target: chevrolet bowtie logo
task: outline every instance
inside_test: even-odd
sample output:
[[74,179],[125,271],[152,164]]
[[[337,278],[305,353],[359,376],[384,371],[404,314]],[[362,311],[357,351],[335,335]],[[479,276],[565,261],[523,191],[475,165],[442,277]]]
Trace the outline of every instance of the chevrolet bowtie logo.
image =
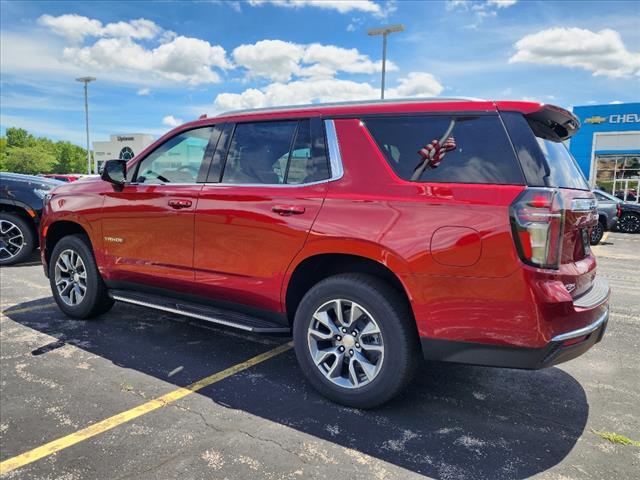
[[584,122],[588,124],[600,124],[606,122],[607,119],[605,117],[599,116],[592,116],[594,117],[587,118]]

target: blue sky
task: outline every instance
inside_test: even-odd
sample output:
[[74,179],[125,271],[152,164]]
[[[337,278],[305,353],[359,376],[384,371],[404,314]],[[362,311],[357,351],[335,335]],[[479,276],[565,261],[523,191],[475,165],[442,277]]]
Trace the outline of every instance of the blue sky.
[[637,2],[482,0],[433,2],[354,0],[254,0],[242,2],[207,1],[189,2],[1,2],[1,129],[19,125],[37,134],[84,143],[84,121],[81,85],[73,78],[89,74],[99,78],[90,87],[92,140],[105,140],[109,134],[141,132],[158,136],[180,122],[229,109],[324,101],[375,98],[379,95],[381,38],[367,36],[366,29],[394,23],[404,23],[407,31],[390,36],[386,97],[433,96],[468,96],[492,99],[533,99],[562,106],[640,101],[640,9]]

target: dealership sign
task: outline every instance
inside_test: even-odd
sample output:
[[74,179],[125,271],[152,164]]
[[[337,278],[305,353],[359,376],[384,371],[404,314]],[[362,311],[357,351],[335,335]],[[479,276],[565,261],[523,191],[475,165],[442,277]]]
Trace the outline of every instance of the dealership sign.
[[596,124],[609,123],[613,124],[628,123],[640,123],[640,114],[634,113],[627,114],[612,114],[607,117],[599,116],[593,116],[588,118],[584,120],[584,123],[589,124]]

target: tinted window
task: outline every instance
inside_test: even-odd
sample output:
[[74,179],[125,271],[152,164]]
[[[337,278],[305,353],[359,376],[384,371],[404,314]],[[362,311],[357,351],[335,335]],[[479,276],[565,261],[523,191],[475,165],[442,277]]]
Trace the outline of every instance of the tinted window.
[[162,144],[139,163],[136,180],[138,183],[151,184],[174,183],[195,183],[202,167],[214,127],[205,127],[184,132],[171,138]]
[[296,140],[292,151],[290,157],[288,169],[286,173],[286,183],[291,184],[296,184],[307,183],[324,180],[329,178],[328,164],[323,149],[312,146],[312,139],[311,126],[310,122],[305,120],[300,122],[296,136]]
[[245,123],[236,125],[227,156],[222,179],[222,183],[251,184],[283,184],[284,180],[288,158],[298,121],[286,121],[283,122]]
[[550,130],[542,125],[535,122],[528,122],[522,114],[515,112],[503,112],[502,116],[517,154],[528,184],[532,186],[541,186],[589,190],[588,184],[572,156],[557,136]]
[[[322,133],[314,131],[320,125],[320,121],[306,119],[298,121],[251,123],[237,125],[231,141],[222,180],[226,183],[251,184],[298,184],[319,181],[329,178],[329,172]],[[320,139],[313,143],[315,137]]]
[[[414,173],[425,161],[420,152],[426,145],[435,141],[449,144],[451,149],[447,151],[439,164],[434,168],[427,167],[418,180],[426,182],[480,183],[503,184],[523,184],[524,180],[512,148],[498,116],[455,116],[442,115],[434,116],[379,117],[366,119],[365,124],[380,147],[394,171],[403,179],[411,180]],[[449,138],[444,138],[448,130],[450,130]]]

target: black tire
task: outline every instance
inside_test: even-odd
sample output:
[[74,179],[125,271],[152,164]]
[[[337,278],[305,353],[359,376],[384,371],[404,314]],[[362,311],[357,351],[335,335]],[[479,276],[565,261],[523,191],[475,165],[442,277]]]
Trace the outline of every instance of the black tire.
[[[32,253],[36,245],[36,234],[34,226],[20,216],[15,214],[4,212],[0,212],[0,220],[4,222],[10,222],[13,226],[10,231],[6,232],[13,236],[12,232],[20,231],[22,242],[20,249],[13,253],[13,247],[9,246],[10,250],[4,250],[5,244],[4,242],[8,240],[0,232],[0,261],[0,265],[12,265],[26,260]],[[13,239],[13,243],[20,240]],[[10,227],[6,223],[5,226]]]
[[[324,279],[309,290],[303,298],[297,309],[293,326],[295,353],[301,368],[308,380],[321,394],[338,403],[355,408],[372,408],[384,403],[399,393],[412,378],[421,355],[416,327],[410,307],[398,292],[386,283],[373,276],[361,274],[341,274]],[[313,360],[307,336],[315,311],[328,302],[336,299],[342,299],[356,303],[363,307],[374,317],[382,336],[384,344],[384,356],[377,375],[363,387],[346,388],[333,383],[325,377]]]
[[[49,264],[49,278],[53,296],[60,309],[68,316],[77,319],[90,319],[105,313],[110,310],[114,302],[110,297],[107,289],[97,268],[94,256],[88,238],[82,235],[69,235],[58,241],[53,249]],[[56,264],[61,254],[69,249],[80,257],[84,265],[86,273],[86,293],[80,302],[75,305],[68,305],[62,298],[56,286],[55,273]]]
[[598,223],[593,228],[591,234],[590,241],[590,245],[597,245],[601,240],[604,234],[605,229],[605,225],[600,221],[598,221]]
[[625,233],[640,233],[640,215],[636,214],[637,213],[625,212],[621,217],[618,224],[618,230]]

